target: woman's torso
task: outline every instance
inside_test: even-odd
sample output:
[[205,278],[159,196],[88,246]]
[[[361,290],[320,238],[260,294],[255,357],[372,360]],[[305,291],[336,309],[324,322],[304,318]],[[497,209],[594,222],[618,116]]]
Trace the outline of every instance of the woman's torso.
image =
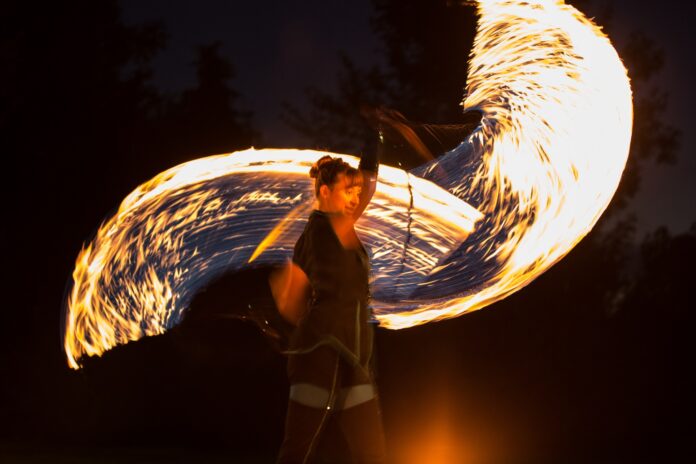
[[[308,276],[312,289],[308,310],[291,339],[290,352],[308,352],[318,347],[327,345],[336,350],[351,364],[366,368],[371,358],[373,339],[373,330],[369,322],[369,260],[367,252],[355,233],[351,223],[347,232],[353,235],[346,240],[341,240],[332,226],[330,215],[315,209],[310,216],[303,233],[296,243],[293,260]],[[343,243],[352,243],[356,246],[346,248]]]

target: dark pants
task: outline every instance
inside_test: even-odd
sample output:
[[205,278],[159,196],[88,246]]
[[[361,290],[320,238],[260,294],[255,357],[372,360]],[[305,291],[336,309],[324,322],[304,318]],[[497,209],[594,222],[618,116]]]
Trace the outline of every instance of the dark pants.
[[[345,409],[309,407],[291,400],[289,401],[286,419],[284,440],[279,453],[277,464],[305,464],[318,462],[371,464],[386,462],[386,447],[378,395],[370,400]],[[330,358],[323,349],[315,355],[309,354],[293,360],[293,366],[302,365],[301,371],[308,370],[312,363],[318,363],[316,371],[331,373],[330,380],[318,385],[336,394],[340,387],[353,385],[352,369],[332,349]],[[335,442],[337,437],[326,436],[326,432],[341,435],[347,445],[349,456],[335,456],[329,459],[326,452],[322,453],[330,460],[322,461],[317,450],[322,448],[321,442]],[[325,365],[329,359],[332,365]],[[325,450],[331,452],[336,450]]]

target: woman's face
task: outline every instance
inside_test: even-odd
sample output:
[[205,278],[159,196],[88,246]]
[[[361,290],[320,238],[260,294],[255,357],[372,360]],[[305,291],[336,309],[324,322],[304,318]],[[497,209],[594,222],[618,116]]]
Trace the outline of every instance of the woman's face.
[[325,185],[320,188],[320,210],[330,213],[335,213],[352,216],[354,213],[359,203],[359,199],[362,188],[360,184],[354,181],[359,181],[359,178],[351,179],[350,184],[348,178],[342,173],[340,173],[331,188]]

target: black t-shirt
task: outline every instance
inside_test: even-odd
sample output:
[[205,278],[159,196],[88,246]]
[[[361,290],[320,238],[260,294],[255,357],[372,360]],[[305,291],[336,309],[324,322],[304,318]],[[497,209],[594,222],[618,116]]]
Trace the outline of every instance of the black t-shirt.
[[369,322],[369,258],[362,244],[356,249],[344,249],[333,228],[328,214],[317,210],[313,210],[302,234],[296,243],[294,250],[293,260],[308,276],[312,291],[308,310],[295,331],[290,342],[290,352],[307,353],[320,346],[328,345],[337,350],[350,364],[366,366],[371,357],[373,338],[373,330]]

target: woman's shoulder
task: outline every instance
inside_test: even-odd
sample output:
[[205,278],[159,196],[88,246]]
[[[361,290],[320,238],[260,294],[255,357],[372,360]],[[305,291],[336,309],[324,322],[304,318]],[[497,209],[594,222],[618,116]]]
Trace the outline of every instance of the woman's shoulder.
[[324,212],[315,209],[310,215],[304,232],[305,239],[316,246],[320,246],[322,248],[332,247],[338,240],[331,221],[330,215]]
[[305,229],[306,230],[324,231],[322,232],[330,231],[332,226],[329,215],[327,213],[314,209],[309,217]]

